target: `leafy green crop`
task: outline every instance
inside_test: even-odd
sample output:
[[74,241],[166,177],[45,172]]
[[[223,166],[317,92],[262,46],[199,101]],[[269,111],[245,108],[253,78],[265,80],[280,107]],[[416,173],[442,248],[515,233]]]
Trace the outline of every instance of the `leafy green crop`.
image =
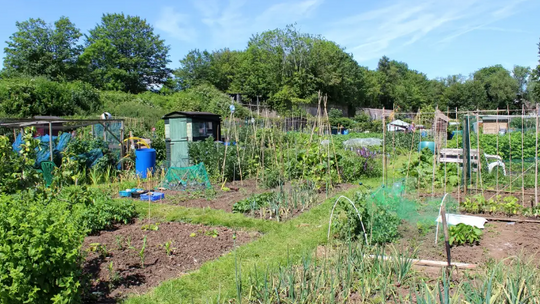
[[[83,238],[88,234],[110,227],[116,223],[128,223],[135,215],[134,205],[127,201],[116,201],[96,190],[89,190],[84,187],[66,187],[59,194],[49,188],[40,188],[30,191],[24,191],[14,195],[0,195],[0,303],[69,303],[78,302],[80,297],[81,257],[80,248]],[[108,255],[105,246],[93,246],[103,255]]]
[[449,238],[449,244],[452,245],[457,245],[457,246],[465,244],[473,244],[478,243],[482,235],[482,231],[479,228],[461,223],[455,226],[451,226],[449,230],[450,235]]
[[66,198],[65,201],[70,202],[70,207],[73,216],[78,222],[81,228],[88,233],[93,233],[111,227],[115,224],[120,223],[126,224],[132,220],[136,214],[134,205],[128,200],[114,200],[95,189],[88,189],[85,187],[77,187],[73,186],[64,188],[60,194],[60,198]]
[[81,259],[79,251],[85,233],[64,202],[56,200],[50,200],[41,195],[15,197],[3,195],[0,198],[0,303],[70,303],[77,302],[79,298],[80,280],[81,273],[80,264]]
[[491,214],[502,213],[509,216],[514,215],[520,214],[526,211],[524,207],[518,203],[518,198],[512,196],[508,196],[503,198],[499,195],[492,198],[486,200],[484,196],[480,194],[474,196],[466,198],[464,202],[462,202],[460,206],[463,211],[470,213],[489,213]]
[[268,192],[266,193],[256,194],[238,202],[233,205],[233,213],[246,213],[253,210],[258,210],[262,207],[270,205],[270,201],[274,200],[276,196],[275,192]]

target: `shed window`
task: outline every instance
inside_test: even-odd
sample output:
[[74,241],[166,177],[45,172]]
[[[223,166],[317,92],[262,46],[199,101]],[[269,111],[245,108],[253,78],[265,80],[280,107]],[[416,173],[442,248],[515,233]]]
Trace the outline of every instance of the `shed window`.
[[212,135],[213,133],[213,123],[211,122],[195,122],[194,120],[193,125],[192,131],[193,133],[193,137],[207,137]]

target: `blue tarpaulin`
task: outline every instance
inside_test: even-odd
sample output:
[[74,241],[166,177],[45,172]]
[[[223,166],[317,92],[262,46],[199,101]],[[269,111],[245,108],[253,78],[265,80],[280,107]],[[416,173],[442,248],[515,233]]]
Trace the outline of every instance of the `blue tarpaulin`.
[[[63,152],[67,146],[71,139],[71,134],[67,133],[63,133],[63,134],[59,136],[54,136],[51,138],[48,134],[46,135],[34,138],[39,141],[39,145],[35,148],[36,154],[36,159],[35,166],[38,167],[40,166],[41,162],[50,160],[50,146],[49,142],[52,138],[53,157],[54,158],[61,158],[61,152]],[[22,138],[22,133],[19,134],[12,145],[13,151],[19,153],[21,149],[21,146],[24,142]]]

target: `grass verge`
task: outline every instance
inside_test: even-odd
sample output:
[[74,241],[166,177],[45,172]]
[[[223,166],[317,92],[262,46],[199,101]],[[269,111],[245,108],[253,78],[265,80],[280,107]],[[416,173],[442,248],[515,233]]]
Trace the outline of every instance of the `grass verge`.
[[[247,218],[241,215],[229,214],[219,210],[193,209],[170,206],[150,204],[150,217],[162,217],[167,220],[178,220],[213,225],[223,225],[231,227],[254,229],[265,233],[260,239],[240,247],[233,253],[228,254],[216,260],[205,263],[200,269],[175,279],[164,282],[146,295],[129,297],[125,302],[130,304],[149,303],[197,303],[214,302],[218,299],[231,299],[237,295],[235,271],[235,262],[238,258],[241,271],[245,273],[258,269],[274,269],[288,261],[294,263],[300,261],[302,255],[315,249],[317,245],[326,243],[327,223],[331,207],[339,195],[351,196],[357,189],[352,189],[328,199],[295,219],[282,223],[278,223]],[[136,206],[142,215],[148,212],[149,204],[144,202],[137,202]],[[376,181],[364,182],[375,185]]]
[[232,213],[227,212],[210,208],[190,208],[165,204],[154,203],[150,203],[138,200],[133,200],[137,212],[141,218],[152,218],[164,221],[173,221],[214,226],[223,226],[235,229],[250,230],[258,231],[264,233],[272,231],[278,228],[280,223],[274,221],[259,219],[248,217],[242,214]]

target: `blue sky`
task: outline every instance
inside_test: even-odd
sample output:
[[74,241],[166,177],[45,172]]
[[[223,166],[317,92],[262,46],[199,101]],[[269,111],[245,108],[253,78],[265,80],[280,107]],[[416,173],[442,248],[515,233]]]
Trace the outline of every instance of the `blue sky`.
[[16,29],[15,22],[40,17],[50,24],[63,15],[68,17],[85,33],[99,22],[103,13],[122,12],[143,17],[153,25],[156,31],[171,47],[171,67],[175,68],[188,51],[195,48],[212,50],[221,48],[244,49],[251,34],[281,27],[295,22],[301,31],[320,35],[346,48],[361,65],[374,69],[379,58],[386,55],[392,59],[406,62],[409,67],[425,73],[431,78],[457,74],[467,75],[482,67],[499,64],[511,69],[514,65],[536,66],[538,62],[538,43],[540,39],[540,0],[387,0],[377,1],[355,0],[192,0],[161,0],[157,1],[137,0],[102,0],[84,1],[62,0],[0,0],[0,50],[4,50],[5,42]]

